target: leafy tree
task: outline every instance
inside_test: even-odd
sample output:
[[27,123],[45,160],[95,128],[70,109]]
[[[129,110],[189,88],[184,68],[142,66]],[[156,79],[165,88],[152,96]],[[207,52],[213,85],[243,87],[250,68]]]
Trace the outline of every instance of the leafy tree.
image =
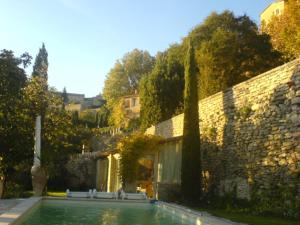
[[[31,57],[26,53],[19,57],[15,57],[12,51],[2,50],[0,54],[0,150],[0,181],[3,185],[5,191],[6,183],[10,179],[11,175],[19,169],[16,166],[26,162],[28,158],[31,154],[29,146],[32,144],[31,135],[31,122],[26,115],[22,107],[22,89],[26,83],[26,75],[24,69],[20,67],[23,63],[24,68],[30,64]],[[4,191],[0,189],[0,199],[3,195]]]
[[281,15],[275,16],[275,14],[268,24],[262,23],[262,31],[270,35],[273,46],[278,50],[283,53],[285,60],[288,61],[296,58],[300,56],[300,2],[297,0],[289,0],[285,2],[284,11]]
[[45,170],[51,181],[61,176],[63,166],[66,162],[70,154],[81,152],[82,141],[76,137],[80,133],[73,124],[72,121],[72,116],[66,111],[62,109],[63,103],[62,98],[56,94],[53,89],[47,89],[47,82],[44,77],[36,76],[38,77],[32,77],[29,83],[24,89],[24,106],[27,110],[32,122],[32,130],[34,130],[34,122],[37,115],[43,115],[42,124],[41,145],[41,164]]
[[32,75],[33,77],[38,76],[40,76],[44,77],[47,81],[48,77],[48,55],[47,51],[45,47],[45,45],[43,42],[42,46],[43,47],[39,49],[39,52],[35,59],[35,63],[34,63]]
[[200,99],[216,93],[261,73],[278,65],[281,63],[281,54],[272,48],[268,35],[264,34],[259,34],[256,24],[246,16],[235,17],[232,12],[226,11],[220,14],[214,13],[207,17],[205,21],[197,26],[184,38],[182,43],[173,45],[163,53],[157,54],[155,66],[148,76],[145,76],[140,83],[141,111],[141,125],[143,129],[162,121],[182,112],[184,79],[184,54],[187,50],[189,40],[192,39],[195,46],[196,56],[196,62],[195,67],[202,71],[199,75],[199,83],[201,87],[198,88],[198,95]]
[[98,117],[98,119],[97,126],[100,127],[107,127],[108,125],[109,111],[106,105],[107,104],[105,104],[101,106],[97,113]]
[[109,119],[109,124],[118,127],[127,127],[128,124],[130,119],[126,117],[126,115],[124,109],[123,100],[121,97],[118,102],[116,102],[111,111]]
[[79,123],[79,112],[77,111],[72,111],[71,114],[72,124],[74,125],[78,125]]
[[142,128],[144,129],[161,121],[163,116],[162,115],[163,102],[158,100],[160,100],[161,92],[163,91],[161,88],[161,80],[160,80],[167,71],[166,65],[165,54],[157,54],[155,66],[151,73],[141,81],[140,88],[140,96],[141,110]]
[[204,22],[193,29],[184,41],[183,45],[187,45],[188,39],[191,38],[195,44],[196,58],[196,65],[201,72],[200,79],[199,98],[204,98],[257,75],[281,64],[281,54],[273,49],[267,34],[259,34],[257,26],[247,15],[235,17],[233,13],[225,10],[223,13],[213,13],[206,18]]
[[189,44],[185,65],[185,78],[184,101],[184,125],[183,129],[182,152],[181,187],[183,196],[183,200],[189,202],[195,202],[200,200],[201,192],[201,165],[200,142],[199,122],[198,105],[197,82],[197,73],[195,63],[194,49],[192,45],[193,44]]
[[181,106],[183,102],[184,73],[183,64],[183,50],[181,45],[175,45],[177,44],[171,46],[166,52],[157,54],[155,66],[149,75],[144,77],[140,85],[141,109],[141,118],[142,128],[146,129],[147,127],[167,119],[179,112],[181,112]]
[[85,110],[79,113],[79,115],[80,123],[87,127],[92,128],[96,127],[97,125],[96,117],[97,113],[95,110]]
[[[103,92],[104,99],[107,101],[107,106],[111,112],[110,124],[114,124],[117,125],[118,123],[113,116],[114,114],[118,114],[121,98],[126,95],[131,94],[138,90],[139,82],[143,76],[151,71],[154,63],[154,60],[148,52],[135,49],[131,52],[126,54],[122,59],[117,61],[115,65],[110,71],[107,76],[104,87]],[[118,112],[113,112],[115,110]]]

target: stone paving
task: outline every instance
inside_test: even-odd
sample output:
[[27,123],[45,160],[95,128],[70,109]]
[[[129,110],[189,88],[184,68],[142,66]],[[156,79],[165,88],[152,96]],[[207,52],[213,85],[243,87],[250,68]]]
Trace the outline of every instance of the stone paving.
[[6,212],[17,205],[18,204],[22,202],[24,200],[22,199],[0,199],[0,215]]

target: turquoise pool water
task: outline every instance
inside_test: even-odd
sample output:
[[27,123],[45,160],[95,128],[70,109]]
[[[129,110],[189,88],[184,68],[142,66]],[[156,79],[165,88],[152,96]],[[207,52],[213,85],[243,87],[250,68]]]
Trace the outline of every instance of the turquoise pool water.
[[42,203],[25,217],[25,221],[20,223],[22,225],[183,225],[188,223],[180,220],[163,211],[160,211],[155,205],[143,203],[128,203],[106,202],[68,201],[43,200]]

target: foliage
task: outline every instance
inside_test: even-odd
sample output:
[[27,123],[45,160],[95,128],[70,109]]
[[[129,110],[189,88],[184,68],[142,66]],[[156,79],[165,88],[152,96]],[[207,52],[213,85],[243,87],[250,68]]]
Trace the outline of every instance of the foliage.
[[127,127],[128,124],[130,119],[126,117],[126,116],[123,103],[123,99],[121,97],[118,102],[115,103],[110,114],[109,121],[109,125],[117,127]]
[[43,47],[39,49],[39,52],[35,59],[35,62],[33,68],[32,76],[34,77],[39,76],[44,77],[47,81],[48,77],[48,55],[47,51],[45,47],[45,45],[43,42],[42,46]]
[[30,64],[31,57],[26,53],[19,57],[15,57],[12,51],[2,50],[0,56],[0,150],[0,179],[4,184],[4,188],[7,181],[10,182],[10,176],[18,171],[17,165],[27,163],[30,156],[32,156],[32,152],[30,152],[30,148],[25,147],[33,143],[31,137],[31,121],[23,108],[23,101],[22,90],[26,83],[26,77],[24,69],[19,66],[23,64],[23,68]]
[[81,146],[79,145],[74,146],[74,145],[71,141],[76,134],[73,127],[71,115],[62,109],[63,104],[62,99],[51,91],[47,89],[47,82],[44,77],[37,76],[32,78],[24,90],[25,106],[28,110],[33,122],[37,115],[43,115],[42,126],[42,145],[41,156],[42,164],[46,169],[50,177],[58,175],[59,171],[57,168],[58,165],[63,165],[67,159],[68,155],[75,152],[80,152]]
[[183,55],[182,46],[178,45],[172,45],[166,52],[157,54],[155,66],[149,75],[143,78],[140,84],[141,112],[141,120],[142,128],[145,129],[150,126],[157,123],[167,119],[176,113],[178,113],[178,109],[179,109],[183,102],[184,71],[183,66]]
[[123,185],[124,186],[129,183],[135,182],[138,174],[138,160],[147,154],[152,154],[158,150],[158,144],[163,140],[159,136],[147,135],[140,133],[134,133],[122,139],[117,145],[117,149],[120,153],[121,157],[120,162],[120,173]]
[[285,60],[288,61],[296,58],[300,56],[300,2],[297,0],[289,0],[285,2],[284,11],[281,15],[273,16],[270,22],[267,23],[265,22],[262,23],[262,31],[270,35],[273,46],[278,50],[283,53]]
[[281,54],[273,49],[267,34],[260,34],[255,23],[246,16],[235,17],[232,12],[226,11],[219,14],[213,13],[205,19],[205,21],[194,28],[184,40],[181,44],[171,45],[165,52],[157,54],[153,70],[141,80],[139,89],[141,100],[141,127],[144,129],[159,122],[166,120],[176,114],[182,113],[184,79],[184,54],[187,48],[189,39],[193,40],[196,56],[195,68],[200,69],[199,80],[198,95],[200,99],[216,93],[268,70],[282,63]]
[[139,82],[141,78],[151,71],[154,63],[154,59],[147,51],[143,51],[135,49],[131,52],[126,54],[122,59],[117,61],[113,68],[111,69],[106,78],[103,90],[103,94],[104,98],[107,102],[107,106],[111,113],[110,120],[110,124],[116,126],[121,123],[118,120],[118,116],[114,116],[120,114],[120,105],[121,97],[131,94],[138,90]]
[[108,119],[110,114],[109,110],[106,105],[107,104],[105,104],[101,106],[97,113],[97,120],[96,118],[97,123],[97,127],[99,128],[103,127],[107,127],[108,125]]
[[281,216],[288,218],[300,218],[300,199],[297,194],[298,190],[297,189],[297,185],[296,181],[292,182],[284,183],[274,179],[270,185],[273,189],[263,189],[259,184],[255,184],[252,189],[252,194],[253,198],[252,200],[253,204],[252,209],[255,212],[259,214],[265,214]]
[[241,118],[241,119],[245,119],[247,118],[251,115],[252,111],[251,107],[247,105],[246,105],[242,107],[237,111],[237,116]]
[[93,128],[97,126],[97,123],[96,118],[97,112],[94,110],[87,110],[89,109],[82,111],[79,113],[79,120],[81,124],[87,127]]
[[268,35],[259,33],[256,25],[247,15],[236,17],[232,12],[226,11],[219,14],[213,13],[206,18],[204,22],[193,29],[185,40],[183,44],[186,45],[188,38],[192,39],[195,45],[196,53],[196,65],[201,72],[199,79],[199,98],[202,99],[248,79],[277,66],[281,64],[280,53],[272,49]]
[[284,219],[280,217],[270,216],[262,216],[256,215],[250,212],[240,212],[239,210],[235,211],[229,211],[225,209],[207,208],[198,208],[198,210],[202,212],[205,211],[215,216],[225,218],[236,222],[243,223],[251,225],[298,225],[299,223],[298,221],[294,220],[290,220]]
[[185,79],[184,102],[184,125],[183,129],[182,152],[182,158],[181,181],[181,185],[184,201],[191,202],[199,201],[201,194],[201,164],[200,143],[199,120],[198,107],[197,84],[197,73],[195,65],[194,52],[194,48],[190,42],[186,57],[185,68]]

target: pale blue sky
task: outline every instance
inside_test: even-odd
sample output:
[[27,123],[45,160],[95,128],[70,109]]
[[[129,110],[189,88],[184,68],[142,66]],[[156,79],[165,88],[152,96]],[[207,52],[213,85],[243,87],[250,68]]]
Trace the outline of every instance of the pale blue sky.
[[273,0],[148,0],[0,0],[0,49],[11,49],[18,55],[26,51],[35,57],[43,41],[49,54],[49,84],[61,91],[65,85],[68,92],[82,93],[92,97],[102,91],[106,75],[117,59],[121,58],[125,53],[137,48],[149,51],[153,56],[158,51],[163,51],[172,43],[179,42],[194,26],[198,24],[213,11],[222,11],[226,9],[233,11],[237,16],[245,13],[258,23],[260,12]]

